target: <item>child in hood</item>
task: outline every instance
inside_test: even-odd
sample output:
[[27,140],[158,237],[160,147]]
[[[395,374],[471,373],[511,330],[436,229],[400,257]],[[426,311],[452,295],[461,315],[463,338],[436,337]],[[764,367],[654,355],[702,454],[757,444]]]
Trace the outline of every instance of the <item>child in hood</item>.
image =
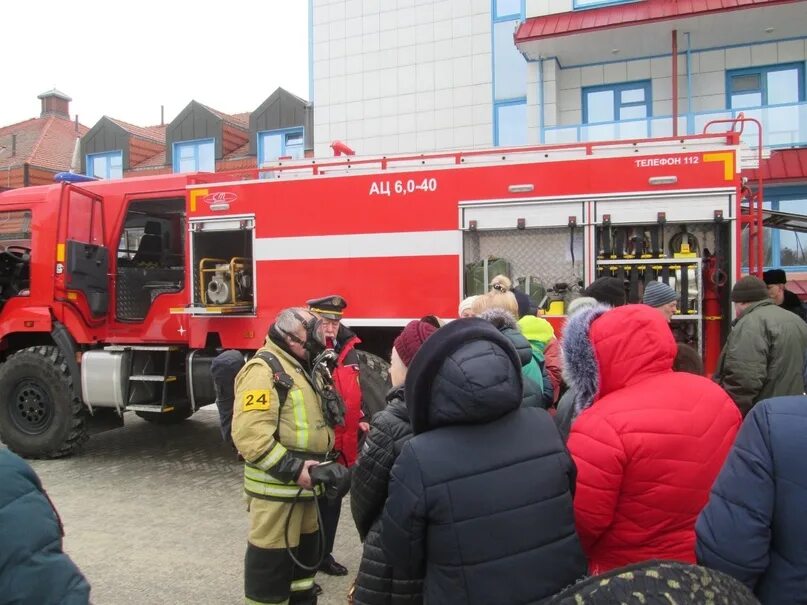
[[533,315],[524,315],[517,323],[520,330],[532,347],[533,355],[537,362],[545,368],[551,384],[553,392],[552,403],[556,403],[559,395],[562,377],[562,366],[560,356],[560,348],[552,326],[547,320]]

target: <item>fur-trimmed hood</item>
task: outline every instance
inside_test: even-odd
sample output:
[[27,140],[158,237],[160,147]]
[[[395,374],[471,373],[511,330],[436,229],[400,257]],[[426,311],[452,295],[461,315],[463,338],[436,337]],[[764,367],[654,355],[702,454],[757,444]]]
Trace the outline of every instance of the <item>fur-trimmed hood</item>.
[[565,326],[562,347],[564,366],[563,373],[565,381],[575,390],[575,416],[590,407],[595,401],[610,393],[662,372],[671,372],[677,349],[673,336],[662,315],[656,310],[644,305],[628,305],[613,309],[605,305],[598,305],[573,316]]
[[508,311],[502,309],[494,308],[486,311],[479,315],[479,318],[489,322],[511,341],[518,354],[522,367],[530,363],[533,352],[530,343],[522,333],[516,320]]

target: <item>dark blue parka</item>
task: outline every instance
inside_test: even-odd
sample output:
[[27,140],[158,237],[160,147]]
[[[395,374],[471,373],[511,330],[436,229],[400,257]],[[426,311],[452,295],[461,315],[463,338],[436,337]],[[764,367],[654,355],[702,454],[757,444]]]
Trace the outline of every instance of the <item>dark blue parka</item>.
[[407,442],[394,466],[381,527],[382,544],[391,563],[414,577],[424,573],[424,602],[445,605],[506,603],[510,605],[533,603],[562,589],[586,572],[586,562],[575,532],[572,495],[575,473],[574,466],[547,411],[535,408],[521,408],[522,382],[520,361],[511,342],[487,321],[473,318],[457,320],[443,327],[426,341],[410,364],[405,385],[407,405],[415,436]]
[[5,448],[0,447],[0,605],[86,605],[89,601],[89,585],[73,562],[62,550],[62,529],[60,521],[32,468],[23,460]]
[[807,604],[807,396],[774,398],[758,402],[746,417],[733,448],[714,486],[708,503],[699,517],[696,527],[698,560],[702,564],[732,575],[752,589],[763,604],[778,605]]

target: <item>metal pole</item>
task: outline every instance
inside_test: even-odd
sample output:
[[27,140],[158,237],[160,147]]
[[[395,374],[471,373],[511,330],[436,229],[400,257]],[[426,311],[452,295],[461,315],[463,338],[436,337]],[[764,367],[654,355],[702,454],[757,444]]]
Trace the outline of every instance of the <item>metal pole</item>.
[[686,32],[687,45],[686,54],[687,89],[687,134],[694,134],[694,120],[692,104],[692,86],[691,53],[691,37],[690,32]]
[[[544,87],[544,80],[543,57],[539,57],[538,62],[538,81],[539,103],[539,143],[545,143],[545,110]],[[557,121],[555,125],[557,127]]]
[[673,137],[678,137],[678,56],[677,30],[672,30],[672,91]]

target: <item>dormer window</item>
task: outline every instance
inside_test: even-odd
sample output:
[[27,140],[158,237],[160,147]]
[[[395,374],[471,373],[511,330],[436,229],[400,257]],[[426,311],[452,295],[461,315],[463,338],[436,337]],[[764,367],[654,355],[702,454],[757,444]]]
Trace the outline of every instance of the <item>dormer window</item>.
[[103,153],[89,154],[86,157],[87,175],[104,179],[118,179],[123,177],[123,156],[122,151],[104,152]]

